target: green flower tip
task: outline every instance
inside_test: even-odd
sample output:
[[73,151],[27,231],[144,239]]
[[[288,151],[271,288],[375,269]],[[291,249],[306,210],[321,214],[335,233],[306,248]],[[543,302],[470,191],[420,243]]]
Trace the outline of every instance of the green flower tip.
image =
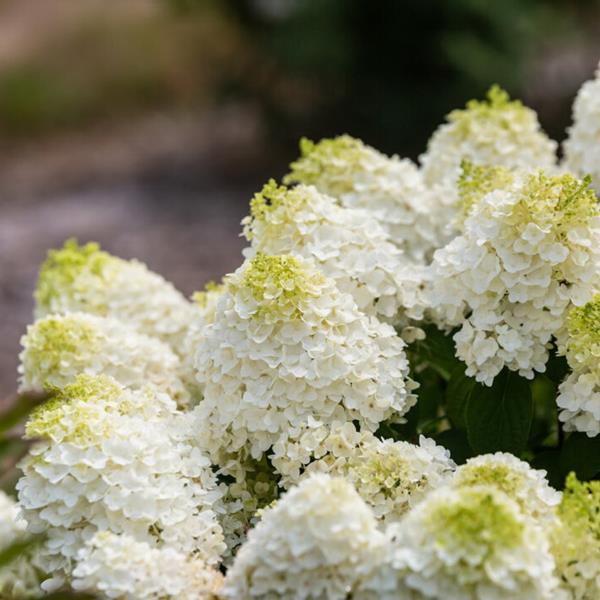
[[561,519],[569,528],[570,534],[579,537],[585,537],[600,550],[600,481],[580,482],[572,471],[567,477],[559,512]]
[[574,307],[570,310],[567,320],[568,338],[566,350],[567,356],[576,362],[590,363],[590,366],[597,366],[600,358],[600,294],[596,294],[590,301],[583,306],[579,307]]
[[461,173],[458,183],[458,189],[463,218],[467,217],[472,207],[476,205],[485,195],[497,189],[503,189],[511,185],[515,177],[508,168],[497,166],[484,166],[476,165],[466,159],[461,162]]
[[[33,410],[26,425],[25,434],[27,438],[50,438],[65,425],[65,417],[69,412],[69,420],[72,427],[68,439],[72,441],[79,439],[89,439],[93,433],[87,420],[89,413],[85,408],[86,403],[93,403],[118,398],[122,390],[121,386],[113,379],[105,375],[94,376],[79,374],[73,382],[62,389],[50,388],[51,398]],[[75,403],[77,409],[73,410]]]
[[[308,297],[317,293],[314,286],[325,281],[322,275],[316,272],[309,271],[294,257],[287,255],[273,255],[257,254],[245,267],[240,287],[250,292],[254,299],[260,306],[260,312],[279,314],[284,313],[291,317],[299,315],[299,303]],[[235,292],[237,287],[230,280],[229,285]]]
[[212,295],[216,295],[221,294],[225,287],[225,283],[217,283],[214,281],[210,281],[209,280],[202,291],[193,292],[192,299],[201,309],[205,309],[207,306],[209,297]]
[[514,514],[494,489],[483,487],[467,487],[460,490],[460,497],[456,500],[450,501],[434,508],[428,517],[430,530],[437,537],[436,542],[443,546],[459,546],[470,548],[475,544],[487,547],[491,553],[494,547],[510,548],[519,544],[523,534],[523,525]]
[[82,347],[93,348],[96,341],[96,329],[89,323],[81,319],[76,315],[58,315],[40,319],[31,326],[26,336],[26,345],[30,354],[39,354],[39,359],[47,362],[52,356],[56,356],[66,353],[77,353]]
[[425,485],[427,481],[423,475],[418,481],[414,481],[414,474],[409,461],[396,451],[380,452],[374,450],[368,452],[366,456],[350,461],[349,469],[353,476],[370,488],[375,488],[386,498],[394,498],[399,494],[413,491],[421,485]]
[[46,260],[40,268],[37,288],[34,294],[35,299],[39,306],[48,308],[55,297],[71,289],[79,274],[85,269],[89,269],[92,273],[100,275],[105,264],[111,257],[108,253],[102,251],[97,243],[90,242],[80,247],[75,239],[68,239],[60,250],[49,250]]
[[580,226],[586,226],[591,218],[598,215],[598,201],[594,191],[590,186],[592,178],[586,177],[582,180],[568,173],[560,175],[549,176],[542,171],[529,176],[524,186],[522,194],[522,200],[529,208],[531,212],[543,218],[550,218],[558,228],[566,233],[573,228]]
[[461,487],[470,487],[480,485],[490,486],[503,492],[511,498],[515,499],[516,493],[522,484],[523,480],[523,476],[519,473],[509,468],[507,465],[499,463],[492,463],[488,464],[478,464],[474,465],[468,464],[462,466],[457,474],[456,483]]
[[360,168],[360,162],[369,149],[362,141],[345,134],[334,138],[325,138],[317,143],[303,137],[300,142],[300,158],[290,165],[291,172],[283,178],[284,184],[300,183],[311,184],[318,184],[324,175],[345,172],[351,167],[356,171]]
[[465,128],[465,134],[468,130],[472,122],[488,121],[498,122],[499,126],[510,130],[514,123],[529,119],[536,114],[517,100],[511,100],[509,94],[498,85],[493,85],[488,91],[484,100],[473,99],[467,102],[465,109],[457,109],[450,112],[448,116],[448,121],[453,122]]
[[266,216],[286,203],[291,196],[291,190],[285,186],[279,186],[274,179],[270,179],[268,183],[265,184],[260,192],[256,193],[250,203],[250,209],[252,218],[259,220],[264,220]]

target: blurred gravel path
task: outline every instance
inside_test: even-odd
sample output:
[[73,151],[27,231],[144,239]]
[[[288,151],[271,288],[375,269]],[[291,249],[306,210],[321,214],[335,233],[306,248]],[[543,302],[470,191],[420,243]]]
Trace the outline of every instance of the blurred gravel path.
[[80,242],[95,240],[112,253],[127,258],[136,257],[170,280],[187,295],[202,287],[206,281],[218,278],[237,267],[241,261],[240,252],[244,244],[241,238],[239,222],[246,212],[249,199],[262,181],[258,178],[254,181],[221,181],[195,182],[187,186],[167,181],[115,184],[108,186],[94,186],[32,202],[4,203],[0,208],[0,400],[15,390],[20,336],[31,319],[33,305],[32,296],[39,264],[43,261],[48,248],[57,247],[68,237],[77,237]]

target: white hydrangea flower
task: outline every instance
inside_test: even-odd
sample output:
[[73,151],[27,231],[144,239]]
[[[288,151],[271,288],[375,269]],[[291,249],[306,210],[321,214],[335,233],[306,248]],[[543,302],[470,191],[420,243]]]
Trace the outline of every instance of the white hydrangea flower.
[[561,590],[567,600],[595,600],[600,597],[600,481],[578,482],[573,472],[567,479],[562,501],[558,511],[560,522],[551,534],[552,548],[556,563],[556,570],[561,582]]
[[357,493],[347,481],[324,474],[315,474],[287,492],[273,507],[264,511],[262,520],[249,534],[248,541],[243,545],[226,577],[224,592],[225,597],[237,600],[256,598],[268,599],[285,598],[289,600],[315,598],[331,600],[345,600],[358,584],[384,557],[384,535],[378,531],[376,519]]
[[151,271],[142,263],[135,260],[127,261],[113,256],[101,250],[95,242],[79,247],[75,240],[68,240],[61,250],[51,250],[46,261],[41,268],[35,296],[36,304],[36,319],[53,313],[86,312],[101,316],[116,318],[144,334],[158,338],[169,344],[175,352],[179,354],[189,324],[194,318],[194,306],[168,282],[159,275]]
[[130,534],[138,540],[165,545],[185,553],[193,552],[210,564],[217,562],[224,548],[223,536],[212,507],[220,497],[208,458],[190,440],[197,430],[198,410],[180,414],[171,398],[152,387],[137,391],[125,388],[109,377],[80,375],[75,381],[33,412],[26,426],[26,437],[38,440],[22,463],[23,477],[18,481],[19,500],[31,533],[46,533],[46,540],[36,557],[41,568],[55,577],[44,585],[50,590],[63,574],[68,577],[77,553],[96,531],[106,530]]
[[428,143],[427,151],[420,157],[424,178],[428,185],[438,184],[451,189],[459,178],[461,162],[466,159],[477,165],[493,165],[511,168],[552,170],[556,164],[556,144],[542,131],[535,112],[518,101],[511,101],[507,93],[497,86],[492,86],[485,101],[470,100],[465,109],[452,111],[447,117],[447,121],[436,130]]
[[[4,600],[15,600],[38,597],[40,593],[40,578],[39,574],[32,564],[29,552],[16,558],[8,564],[0,567],[0,597]],[[20,513],[19,507],[13,499],[0,490],[0,551],[4,551],[11,545],[25,538],[27,525]]]
[[558,337],[559,353],[566,355],[569,365],[573,371],[559,387],[557,403],[560,410],[559,417],[567,431],[581,431],[592,437],[600,433],[600,294],[596,294],[585,306],[572,308],[567,319],[567,325]]
[[564,155],[564,167],[582,176],[591,175],[596,189],[600,194],[600,65],[595,74],[595,78],[583,84],[578,93],[573,106],[573,125],[569,128],[567,140],[563,143]]
[[157,339],[138,333],[118,320],[78,312],[61,315],[52,315],[39,319],[29,326],[21,341],[23,349],[20,355],[20,390],[24,391],[39,388],[61,388],[70,383],[81,373],[92,375],[104,374],[112,377],[124,385],[136,389],[152,384],[159,390],[167,393],[181,404],[186,404],[189,399],[189,394],[181,379],[182,367],[179,359],[166,344]]
[[72,586],[75,590],[98,594],[103,598],[123,600],[217,600],[223,581],[223,576],[200,559],[187,556],[171,548],[159,548],[144,541],[139,541],[128,535],[118,535],[108,531],[102,531],[95,534],[77,554],[77,565],[73,571],[73,579]]
[[499,452],[492,454],[486,454],[471,458],[463,465],[458,467],[450,485],[457,488],[480,485],[487,485],[498,488],[516,502],[522,511],[539,522],[544,521],[553,521],[555,517],[555,509],[561,501],[561,493],[551,487],[546,478],[546,471],[533,469],[529,464],[508,453]]
[[[283,476],[298,476],[302,465],[310,461],[310,446],[317,447],[320,440],[314,439],[313,430],[355,420],[362,429],[375,430],[383,419],[402,417],[415,402],[403,342],[391,327],[361,313],[350,296],[339,292],[334,283],[307,262],[295,257],[257,255],[226,278],[226,289],[218,303],[214,322],[206,327],[196,355],[197,378],[204,387],[204,399],[199,406],[205,423],[198,437],[211,454],[215,463],[221,465],[231,456],[243,452],[257,460],[270,451],[271,462]],[[288,449],[289,442],[300,442],[306,455],[300,456]]]
[[[368,432],[360,434],[355,431],[351,423],[347,423],[343,427],[333,431],[324,443],[328,453],[325,457],[310,464],[306,471],[307,475],[314,472],[326,472],[331,475],[343,477],[352,484],[360,495],[383,525],[398,520],[411,508],[424,499],[429,492],[447,483],[456,466],[446,449],[435,444],[433,440],[420,436],[418,446],[404,441],[380,440]],[[339,443],[340,438],[355,446],[350,451],[344,442]]]
[[500,168],[477,168],[469,167],[460,185],[465,218],[462,234],[436,253],[431,268],[431,304],[444,326],[462,326],[454,337],[458,357],[467,364],[467,374],[488,385],[505,366],[529,379],[535,371],[544,371],[551,337],[563,327],[569,308],[587,303],[598,286],[600,274],[600,213],[596,196],[586,180],[582,182],[570,175],[547,176],[540,172],[512,174]]
[[547,536],[533,520],[522,513],[517,504],[497,488],[485,486],[455,488],[440,488],[411,510],[401,522],[390,525],[387,532],[391,548],[387,563],[383,563],[355,596],[357,600],[405,598],[417,600],[488,600],[492,599],[531,600],[555,600],[558,581],[553,574],[554,564]]
[[407,256],[418,262],[426,260],[435,248],[442,246],[446,242],[445,224],[437,204],[438,195],[432,195],[425,185],[419,169],[409,159],[401,159],[396,156],[388,157],[357,139],[345,135],[332,139],[324,139],[316,144],[304,138],[300,142],[301,157],[291,165],[291,173],[284,178],[285,183],[301,183],[314,186],[324,194],[337,198],[343,207],[364,209],[370,212],[389,235],[390,241],[406,252]]
[[406,324],[407,317],[422,320],[424,307],[420,292],[423,285],[418,266],[408,263],[400,250],[389,241],[385,232],[375,219],[364,210],[344,208],[338,205],[334,199],[321,193],[313,186],[300,185],[289,189],[271,180],[251,201],[251,214],[242,221],[245,237],[252,245],[243,252],[247,258],[258,254],[289,254],[311,260],[327,276],[334,280],[339,290],[352,296],[361,311],[389,322]]

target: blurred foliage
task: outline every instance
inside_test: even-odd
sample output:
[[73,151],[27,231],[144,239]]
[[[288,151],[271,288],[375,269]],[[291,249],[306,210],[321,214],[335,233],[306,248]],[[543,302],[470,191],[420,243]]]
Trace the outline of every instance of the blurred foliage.
[[212,99],[220,87],[224,71],[223,65],[229,62],[231,55],[238,51],[235,30],[210,3],[202,3],[203,8],[192,21],[186,15],[167,9],[159,3],[147,10],[132,10],[125,5],[107,10],[105,5],[91,3],[88,11],[82,10],[77,18],[48,25],[49,33],[31,50],[22,52],[22,56],[0,67],[0,131],[5,135],[22,137],[57,131],[115,118],[124,118],[153,109],[164,107],[197,109]]
[[296,140],[301,134],[314,138],[348,132],[388,151],[398,150],[414,156],[421,152],[425,141],[450,108],[463,105],[468,98],[482,96],[491,83],[498,82],[514,95],[520,95],[530,60],[552,40],[553,45],[567,36],[581,33],[582,12],[599,9],[594,1],[492,0],[425,0],[419,2],[390,0],[363,2],[359,0],[228,0],[230,11],[238,18],[271,65],[270,79],[255,89],[261,103],[267,106],[276,130]]
[[449,110],[482,93],[495,81],[519,97],[535,59],[568,38],[582,38],[586,23],[600,20],[600,8],[595,0],[421,0],[374,0],[164,0],[155,3],[135,2],[112,5],[94,2],[76,18],[55,26],[55,33],[18,58],[0,66],[0,131],[6,136],[30,136],[160,109],[203,110],[209,103],[249,102],[260,108],[273,136],[290,148],[302,134],[315,138],[347,132],[363,138],[384,150],[417,156],[431,132]]

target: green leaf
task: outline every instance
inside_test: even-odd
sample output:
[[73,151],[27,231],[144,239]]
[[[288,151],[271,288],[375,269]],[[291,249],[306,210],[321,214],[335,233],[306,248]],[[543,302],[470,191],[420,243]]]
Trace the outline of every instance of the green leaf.
[[464,464],[468,458],[472,457],[474,453],[468,441],[466,432],[456,429],[448,429],[436,435],[434,438],[437,443],[449,450],[452,458],[458,464]]
[[446,334],[433,325],[428,325],[423,328],[426,334],[426,338],[411,345],[409,354],[411,355],[413,366],[427,366],[433,369],[447,381],[450,377],[451,373],[457,366],[461,364],[455,355],[455,349],[451,334]]
[[549,379],[556,384],[562,383],[569,371],[569,367],[566,358],[563,356],[558,356],[555,349],[553,349],[550,354],[549,358],[546,365],[546,374]]
[[486,453],[500,451],[506,451],[517,455],[525,449],[529,436],[533,413],[532,395],[528,382],[516,374],[505,369],[496,378],[492,386],[488,387],[477,384],[472,390],[465,413],[468,439],[471,446],[477,453]]
[[600,437],[591,438],[583,433],[572,433],[564,444],[560,454],[560,460],[559,464],[563,480],[570,471],[574,471],[579,479],[584,480],[589,480],[595,478],[600,472]]
[[457,366],[452,372],[445,395],[446,403],[446,411],[449,418],[454,426],[462,429],[466,429],[466,419],[465,415],[470,395],[476,383],[474,379],[467,376],[463,366]]
[[564,485],[565,476],[562,471],[559,463],[560,461],[560,451],[557,449],[551,449],[537,454],[531,462],[531,466],[536,469],[544,469],[547,473],[547,478],[551,486],[557,489],[562,489]]

